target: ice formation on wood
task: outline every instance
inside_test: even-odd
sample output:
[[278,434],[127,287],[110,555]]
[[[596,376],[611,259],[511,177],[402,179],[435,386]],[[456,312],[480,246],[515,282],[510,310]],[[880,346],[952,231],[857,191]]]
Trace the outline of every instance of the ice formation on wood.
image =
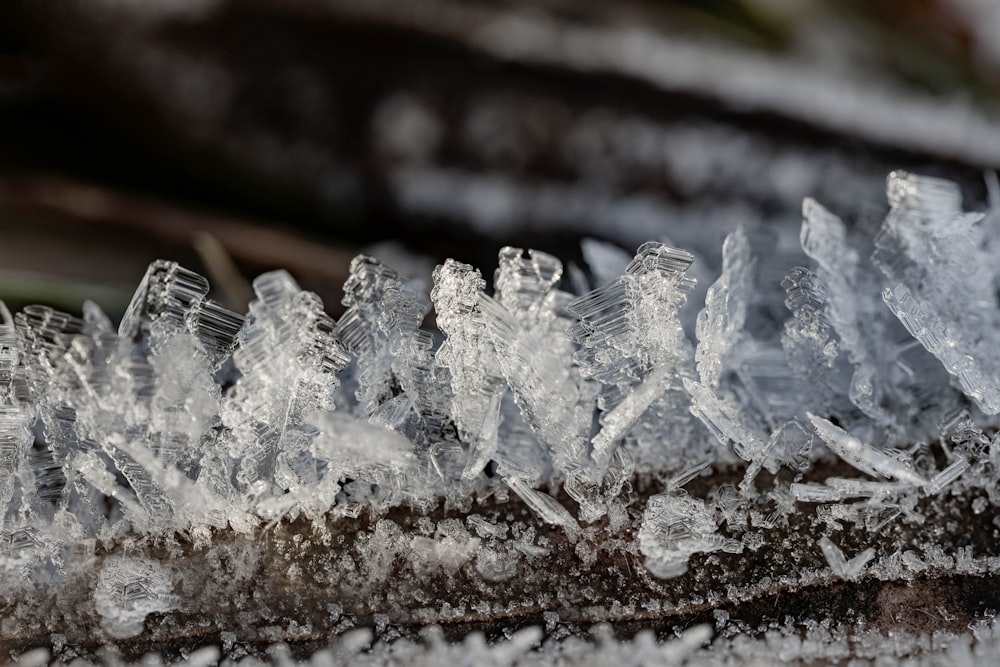
[[132,637],[141,633],[145,617],[152,613],[169,611],[177,604],[172,592],[172,583],[168,574],[159,563],[133,558],[113,558],[106,561],[99,575],[94,594],[95,607],[102,620],[102,627],[111,637],[120,638]]
[[[228,605],[257,604],[236,594],[260,569],[282,561],[281,582],[339,582],[312,623],[332,638],[365,616],[377,627],[509,614],[520,605],[585,622],[673,613],[670,600],[650,594],[688,585],[723,562],[748,567],[791,546],[803,569],[773,574],[783,587],[872,577],[891,582],[942,564],[972,572],[995,571],[994,563],[926,541],[922,556],[882,536],[919,528],[933,504],[969,502],[975,516],[998,501],[1000,442],[994,432],[1000,405],[1000,282],[981,214],[962,212],[957,185],[897,172],[888,178],[889,212],[876,234],[850,227],[814,200],[805,201],[796,266],[761,253],[762,230],[737,228],[724,241],[720,271],[701,304],[690,304],[693,254],[661,242],[644,243],[629,262],[596,240],[583,245],[590,271],[565,280],[561,261],[536,249],[502,248],[491,292],[478,269],[451,259],[435,269],[429,296],[375,257],[356,257],[344,290],[345,314],[337,321],[285,271],[270,272],[254,280],[255,299],[244,317],[211,300],[206,279],[169,261],[151,264],[117,330],[94,303],[84,304],[82,318],[34,305],[13,316],[0,303],[0,573],[5,583],[0,601],[11,637],[60,634],[30,600],[41,590],[79,637],[91,616],[107,642],[141,635],[153,618],[164,630],[214,591]],[[567,577],[584,577],[607,556],[640,566],[618,566],[617,591],[642,591],[607,608],[565,590],[504,603],[443,601],[405,586],[392,595],[378,588],[408,574],[448,590],[460,577],[527,590],[540,585],[536,565],[573,560]],[[214,564],[198,590],[177,554]],[[305,536],[278,540],[278,526],[298,521],[311,525]],[[509,648],[515,654],[538,640],[515,635]],[[432,306],[439,335],[421,327]],[[696,650],[683,636],[666,652]],[[676,608],[695,608],[696,600],[677,595]],[[730,581],[725,596],[750,599]],[[511,491],[531,514],[517,515]],[[504,665],[495,646],[483,654]],[[70,595],[67,580],[86,589]],[[431,639],[427,651],[447,652]]]

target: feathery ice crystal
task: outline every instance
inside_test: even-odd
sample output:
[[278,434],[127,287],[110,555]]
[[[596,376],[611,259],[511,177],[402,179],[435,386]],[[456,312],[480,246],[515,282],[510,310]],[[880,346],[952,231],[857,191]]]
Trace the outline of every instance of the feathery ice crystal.
[[[322,534],[324,517],[371,517],[370,557],[359,577],[382,581],[397,556],[384,554],[400,527],[384,517],[395,507],[426,514],[441,506],[467,514],[466,524],[442,522],[406,544],[413,571],[455,572],[470,562],[486,580],[505,581],[512,563],[545,548],[521,538],[516,549],[502,547],[511,527],[471,514],[475,503],[506,503],[511,491],[544,523],[581,545],[591,525],[628,535],[626,546],[658,581],[688,573],[695,555],[760,549],[759,531],[817,511],[832,526],[853,523],[863,547],[889,522],[919,519],[919,500],[962,488],[982,489],[996,503],[1000,441],[988,434],[1000,412],[1000,265],[995,262],[1000,215],[963,212],[956,184],[899,172],[888,176],[889,212],[876,234],[848,226],[814,200],[805,200],[799,250],[772,252],[766,230],[735,229],[723,243],[721,272],[701,304],[686,304],[696,283],[687,273],[696,256],[661,242],[645,243],[627,265],[615,248],[586,240],[589,275],[540,251],[502,248],[491,295],[478,269],[451,259],[435,269],[430,300],[378,259],[360,255],[352,263],[339,322],[282,270],[259,276],[247,316],[231,312],[209,298],[206,279],[169,261],[151,264],[117,330],[95,304],[86,302],[81,319],[37,305],[13,316],[0,303],[0,575],[11,592],[21,585],[53,591],[99,547],[157,535],[182,534],[205,549],[222,532],[253,537],[281,520],[307,520]],[[147,616],[185,608],[167,557],[125,551],[104,559],[84,596],[112,640],[141,635]],[[874,568],[891,579],[893,563],[867,548],[848,558],[827,532],[810,544],[835,577],[853,581]],[[683,488],[696,478],[725,467],[739,471],[738,484],[721,484],[697,496]],[[442,337],[420,328],[432,305]],[[634,479],[657,493],[635,493]]]

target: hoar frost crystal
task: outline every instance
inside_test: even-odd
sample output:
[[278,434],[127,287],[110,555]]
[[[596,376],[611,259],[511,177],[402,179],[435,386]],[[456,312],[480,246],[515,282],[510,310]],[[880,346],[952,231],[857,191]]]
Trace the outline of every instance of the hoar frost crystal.
[[[479,270],[451,259],[435,269],[429,298],[391,268],[366,255],[355,258],[345,287],[345,315],[332,320],[318,299],[281,270],[260,276],[244,317],[209,299],[205,278],[166,260],[150,266],[117,330],[93,302],[80,319],[39,305],[13,316],[0,304],[0,648],[15,656],[32,646],[49,646],[59,656],[87,655],[86,647],[134,638],[154,648],[178,637],[202,637],[195,645],[216,644],[199,659],[246,656],[248,643],[331,640],[338,655],[378,661],[369,626],[384,640],[431,661],[459,650],[501,663],[617,659],[616,654],[670,663],[724,661],[727,653],[767,656],[779,638],[781,660],[1000,652],[995,628],[981,616],[976,644],[922,644],[919,633],[891,645],[865,619],[888,607],[916,578],[991,577],[1000,566],[1000,550],[990,550],[963,522],[990,523],[998,501],[1000,439],[993,434],[1000,410],[1000,214],[963,212],[955,183],[898,172],[889,175],[887,217],[875,233],[848,226],[814,200],[805,200],[799,252],[763,253],[774,240],[760,229],[735,229],[723,243],[721,271],[702,304],[691,304],[694,254],[653,241],[622,261],[619,250],[590,239],[583,245],[590,273],[533,249],[502,248],[491,294]],[[778,635],[726,620],[761,596],[842,590],[857,579],[882,582],[878,598],[850,607],[843,618],[808,618],[808,610],[774,616]],[[604,622],[644,622],[650,627],[714,610],[715,631],[699,624],[678,639],[659,644],[645,633],[620,643],[598,629],[590,641],[566,639],[569,629]],[[547,637],[564,638],[533,650],[543,636],[538,630],[510,634],[508,643],[486,644],[473,633],[459,646],[428,630],[420,645],[398,628],[451,623],[469,630],[523,618],[544,622]],[[441,336],[420,328],[432,307]],[[938,613],[942,628],[957,617],[945,604]]]

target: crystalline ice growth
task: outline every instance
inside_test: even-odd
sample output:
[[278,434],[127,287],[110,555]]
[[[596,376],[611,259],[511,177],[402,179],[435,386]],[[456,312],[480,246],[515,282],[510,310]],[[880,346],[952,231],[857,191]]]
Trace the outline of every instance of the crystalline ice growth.
[[108,559],[101,570],[94,594],[95,605],[101,617],[102,628],[112,637],[119,639],[134,637],[142,632],[144,619],[151,613],[165,612],[175,608],[177,602],[172,592],[172,583],[167,572],[157,562],[140,559],[119,557]]
[[[288,560],[275,580],[336,582],[344,596],[363,591],[366,614],[383,630],[404,612],[417,619],[517,614],[481,599],[508,593],[503,585],[541,563],[573,562],[556,580],[574,585],[641,557],[658,585],[688,587],[672,604],[713,604],[700,588],[758,565],[796,567],[780,574],[780,586],[796,586],[810,578],[898,578],[960,565],[977,576],[995,566],[985,557],[945,553],[936,540],[931,510],[946,503],[978,521],[1000,502],[1000,436],[995,433],[1000,405],[1000,274],[993,259],[995,224],[962,212],[954,184],[897,173],[888,179],[891,209],[880,231],[845,223],[810,199],[785,227],[733,226],[718,256],[702,247],[705,302],[693,290],[694,254],[659,242],[644,243],[631,260],[594,240],[582,246],[590,271],[564,281],[562,262],[545,252],[503,247],[490,294],[478,269],[451,259],[434,269],[430,300],[388,265],[368,255],[353,260],[339,323],[284,270],[254,280],[255,297],[245,318],[211,300],[206,279],[169,261],[151,264],[117,330],[96,304],[84,304],[82,318],[42,306],[27,306],[14,317],[0,304],[0,582],[13,594],[54,596],[62,613],[74,597],[59,588],[76,572],[92,617],[108,638],[130,638],[157,622],[170,629],[197,593],[172,579],[183,564],[157,559],[178,550],[196,554],[248,544],[248,556]],[[411,573],[452,584],[471,578],[463,607],[403,609],[392,585]],[[516,601],[556,628],[562,589],[545,598]],[[664,613],[669,604],[661,597],[624,601],[615,618]],[[896,547],[899,534],[920,537],[913,549]],[[848,559],[833,540],[861,551]],[[793,544],[806,545],[793,554],[775,553]]]
[[691,254],[660,243],[647,243],[640,247],[624,276],[572,301],[567,308],[577,319],[569,333],[582,348],[573,356],[583,376],[599,382],[601,386],[598,400],[600,429],[591,442],[593,459],[599,470],[608,465],[625,435],[645,415],[656,424],[676,419],[685,412],[680,380],[693,374],[693,351],[677,316],[695,282],[685,274],[693,259]]
[[861,574],[868,563],[874,556],[874,549],[869,548],[848,560],[839,547],[832,542],[828,537],[824,536],[819,539],[819,545],[828,563],[836,576],[848,580],[856,580]]
[[[244,525],[248,515],[279,516],[288,511],[322,512],[333,504],[413,502],[425,506],[443,495],[455,504],[498,483],[482,473],[494,465],[496,473],[548,521],[572,525],[538,486],[562,487],[578,503],[581,520],[602,517],[632,475],[635,458],[643,472],[685,469],[684,457],[711,451],[688,415],[694,414],[748,465],[742,488],[749,493],[758,470],[808,466],[811,435],[802,430],[806,410],[821,406],[859,437],[816,418],[814,427],[831,448],[865,473],[883,475],[933,492],[963,477],[977,459],[964,454],[917,472],[879,449],[859,444],[861,437],[881,444],[900,436],[897,415],[940,414],[955,402],[946,388],[927,389],[928,360],[898,340],[901,331],[865,284],[871,276],[843,222],[808,199],[799,241],[816,270],[796,269],[784,284],[792,318],[782,324],[777,285],[756,286],[748,233],[737,229],[724,242],[721,275],[708,291],[697,321],[697,349],[686,339],[679,314],[694,284],[687,273],[694,256],[661,243],[645,243],[619,277],[576,299],[559,287],[563,265],[546,253],[503,248],[491,298],[477,270],[450,260],[436,270],[432,299],[444,341],[435,351],[432,336],[420,328],[428,304],[391,269],[372,257],[357,257],[345,289],[346,313],[338,324],[284,271],[261,275],[247,321],[208,299],[207,280],[168,261],[151,265],[116,335],[103,313],[90,304],[83,320],[40,307],[19,314],[15,340],[8,320],[2,353],[5,500],[21,514],[51,515],[56,507],[67,508],[94,533],[109,528],[101,505],[108,496],[134,529],[189,522],[225,525],[229,516]],[[942,226],[940,215],[959,215],[953,187],[898,174],[890,178],[892,210],[876,246],[876,265],[902,279],[921,276],[920,293],[945,292],[922,266],[919,250],[934,254],[934,266],[958,267],[952,250],[978,251],[969,219],[959,216],[962,235]],[[593,241],[584,248],[594,274],[607,278],[622,257]],[[38,407],[44,439],[29,450],[30,401],[29,390]],[[801,498],[857,493],[828,485],[796,487]],[[958,375],[969,393],[983,386],[974,364]],[[806,380],[798,393],[788,385],[793,368]],[[915,329],[933,351],[938,349],[926,327]]]
[[848,498],[887,498],[913,489],[913,485],[905,482],[887,482],[858,479],[849,479],[832,477],[826,479],[823,484],[792,482],[790,489],[792,494],[798,502],[835,502]]
[[[342,412],[315,412],[306,421],[318,431],[310,445],[309,454],[325,464],[321,477],[312,483],[301,487],[301,492],[277,496],[264,502],[269,512],[278,517],[287,510],[305,509],[311,512],[321,512],[333,505],[341,489],[341,482],[347,479],[356,480],[349,499],[341,498],[344,503],[391,504],[425,493],[427,489],[413,480],[418,478],[418,462],[412,442],[401,434],[389,428],[356,418]],[[416,488],[406,488],[409,483]]]
[[1000,315],[995,288],[997,273],[983,237],[982,214],[964,213],[961,209],[961,196],[957,185],[940,179],[916,176],[905,172],[893,172],[887,179],[887,190],[891,209],[878,236],[873,261],[889,282],[883,293],[883,300],[906,328],[958,381],[960,387],[987,415],[1000,413],[1000,355],[997,335],[1000,325]]
[[[572,332],[574,337],[584,348],[577,359],[587,375],[608,384],[631,384],[645,375],[653,365],[687,357],[688,348],[680,326],[671,321],[694,285],[685,274],[694,257],[688,253],[662,244],[649,242],[640,247],[636,256],[628,266],[625,275],[615,281],[572,302],[568,307],[580,320]],[[601,350],[615,357],[594,357]]]
[[719,399],[707,388],[694,380],[685,380],[685,387],[691,397],[691,412],[700,419],[723,445],[732,443],[739,456],[745,460],[755,460],[766,455],[766,438],[744,425],[740,419],[738,408]]
[[723,247],[723,262],[722,275],[707,291],[704,309],[699,313],[697,323],[697,336],[700,343],[696,350],[696,360],[700,381],[707,389],[717,390],[725,357],[738,342],[744,326],[752,285],[753,262],[748,241],[742,227],[726,237]]
[[847,463],[859,470],[876,477],[890,478],[917,486],[922,486],[927,482],[909,466],[895,458],[863,442],[827,420],[809,413],[808,417],[812,421],[817,433],[827,445],[831,449]]
[[831,407],[839,412],[843,412],[847,401],[849,374],[840,355],[839,340],[828,318],[827,309],[829,295],[826,285],[813,273],[801,266],[791,270],[781,283],[787,294],[785,303],[793,317],[785,322],[782,343],[790,364],[802,379],[810,392],[806,394],[816,406]]
[[483,296],[481,303],[486,329],[496,353],[497,362],[524,417],[542,443],[548,446],[556,470],[566,470],[579,462],[585,451],[585,441],[590,429],[593,407],[581,393],[579,375],[571,363],[573,348],[566,335],[567,326],[566,305],[569,296],[554,288],[562,273],[562,264],[551,255],[529,250],[526,257],[521,249],[508,247],[501,250],[495,282],[496,300]]
[[969,469],[970,465],[969,461],[959,456],[953,463],[927,481],[924,487],[929,494],[933,494],[940,493],[947,486],[956,480]]
[[740,543],[717,534],[717,526],[712,512],[700,499],[692,498],[682,492],[660,494],[650,498],[645,509],[639,534],[639,547],[645,558],[646,567],[657,577],[668,578],[679,576],[687,571],[689,558],[695,553],[716,551],[722,549],[733,552],[740,549]]
[[432,498],[443,491],[451,498],[462,498],[470,492],[469,481],[486,465],[488,458],[461,483],[456,483],[465,460],[462,448],[449,424],[452,404],[451,380],[446,370],[434,362],[432,335],[420,327],[429,307],[426,297],[407,284],[396,271],[374,258],[363,255],[353,259],[343,302],[347,309],[337,326],[339,337],[355,358],[346,376],[345,388],[352,389],[357,402],[353,412],[373,424],[395,430],[410,440],[420,466],[410,469],[407,483],[414,497]]
[[397,273],[374,258],[361,255],[352,260],[350,275],[344,287],[345,294],[343,302],[347,309],[337,325],[338,334],[345,347],[355,356],[359,371],[357,396],[359,411],[368,419],[387,401],[406,395],[415,406],[428,400],[418,394],[425,389],[431,362],[431,336],[419,328],[429,306],[421,301],[417,294],[406,285]]
[[[432,295],[439,313],[439,325],[447,336],[436,359],[450,370],[454,415],[461,434],[471,441],[472,449],[463,477],[478,474],[491,457],[498,462],[497,472],[547,521],[569,526],[570,522],[545,494],[531,490],[524,482],[535,484],[552,464],[559,471],[571,471],[582,464],[594,408],[585,393],[581,395],[580,377],[571,364],[573,349],[565,333],[569,323],[564,306],[569,297],[554,287],[562,273],[561,262],[544,253],[504,247],[495,279],[496,298],[485,296],[478,272],[466,265],[449,261],[435,271],[435,288]],[[521,415],[506,414],[501,421],[502,398],[508,389]],[[520,418],[532,429],[529,433],[516,427]]]
[[[548,450],[555,472],[565,476],[564,488],[580,505],[580,516],[586,521],[594,520],[605,514],[607,502],[619,492],[624,481],[616,472],[627,470],[624,477],[630,476],[630,461],[620,457],[612,463],[597,460],[597,466],[592,466],[588,454],[588,443],[594,412],[594,389],[586,384],[573,362],[574,347],[568,333],[574,321],[567,308],[573,297],[555,287],[562,273],[562,263],[546,253],[507,247],[501,250],[496,279],[496,303],[483,302],[499,364],[525,419]],[[566,526],[570,524],[560,514],[548,512],[550,521]],[[535,506],[552,505],[539,496],[531,500]],[[608,463],[613,470],[607,479]]]
[[[118,335],[136,340],[157,326],[164,331],[176,331],[185,330],[197,337],[203,350],[215,363],[219,363],[231,352],[235,337],[243,323],[243,317],[224,308],[207,297],[209,286],[205,278],[174,263],[160,260],[151,265],[136,292],[119,327]],[[149,342],[154,345],[156,338],[152,337]]]
[[[779,353],[773,342],[755,340],[744,330],[753,282],[753,261],[748,240],[741,227],[725,238],[722,274],[707,292],[705,306],[699,314],[697,324],[698,345],[695,353],[700,381],[685,378],[683,382],[690,399],[690,412],[703,423],[723,447],[731,446],[740,459],[750,462],[741,489],[746,493],[760,469],[765,466],[774,473],[782,463],[791,463],[795,453],[784,446],[776,449],[775,445],[793,435],[795,421],[777,423],[779,412],[747,371],[750,360],[760,362]],[[780,378],[787,365],[782,358],[769,362]],[[802,437],[795,449],[806,446],[807,438]]]
[[555,499],[543,492],[531,488],[519,477],[511,476],[507,481],[513,491],[545,522],[564,527],[572,537],[577,531],[579,527],[576,521],[568,511]]
[[[468,482],[477,477],[496,453],[501,405],[506,387],[481,308],[485,283],[479,271],[466,264],[449,260],[434,270],[434,287],[431,294],[437,316],[437,325],[446,337],[434,356],[436,363],[448,372],[451,402],[450,412],[461,437],[469,445],[469,452],[461,461],[461,477]],[[523,472],[533,481],[537,480],[543,472],[539,470]]]
[[[825,285],[826,297],[823,305],[832,336],[824,349],[824,354],[846,354],[851,370],[843,369],[844,377],[830,383],[847,383],[847,395],[853,404],[869,418],[886,427],[896,428],[896,418],[883,405],[888,399],[889,389],[885,384],[888,379],[887,366],[876,367],[875,359],[889,359],[891,350],[885,343],[889,332],[877,314],[879,305],[870,292],[859,288],[873,281],[874,276],[861,266],[857,251],[848,243],[846,227],[841,220],[809,197],[803,203],[803,220],[800,238],[803,250],[816,263],[817,279]],[[834,360],[829,362],[832,369]]]
[[32,417],[33,406],[27,401],[19,348],[16,336],[13,317],[4,303],[0,300],[0,520],[10,513],[13,498],[28,491],[21,488],[20,479],[23,474],[23,467],[27,462],[27,451],[34,440],[29,427]]
[[[163,471],[146,439],[127,435],[149,432],[150,402],[155,391],[152,367],[149,363],[149,347],[143,338],[140,345],[130,340],[119,340],[112,334],[102,331],[86,331],[82,321],[48,308],[28,308],[17,316],[19,337],[31,353],[31,364],[37,364],[30,387],[39,398],[38,407],[48,445],[65,463],[65,471],[81,476],[87,467],[75,465],[88,449],[96,449],[104,453],[127,480],[130,489],[120,495],[134,498],[135,502],[123,508],[138,529],[149,529],[152,515],[168,523],[172,518],[172,505],[164,490],[151,479],[150,472],[132,456],[137,455],[154,468]],[[74,479],[74,484],[63,486],[59,503],[73,502],[73,492],[81,489],[81,480]],[[84,503],[95,500],[84,490],[82,494]]]
[[[257,299],[251,303],[249,316],[239,335],[232,361],[241,376],[224,398],[221,413],[224,425],[229,429],[228,455],[238,457],[237,480],[242,486],[270,496],[273,489],[306,495],[305,490],[318,482],[321,464],[309,453],[316,429],[307,422],[313,412],[333,409],[335,391],[339,384],[336,374],[347,366],[350,358],[337,339],[335,323],[324,311],[318,296],[300,289],[290,275],[282,270],[259,276],[253,283]],[[321,504],[329,504],[330,498],[316,493]]]

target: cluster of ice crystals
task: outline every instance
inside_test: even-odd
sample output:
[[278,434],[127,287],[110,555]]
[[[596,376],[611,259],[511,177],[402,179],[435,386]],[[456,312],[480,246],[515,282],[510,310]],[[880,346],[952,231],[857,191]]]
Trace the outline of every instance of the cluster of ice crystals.
[[742,548],[738,541],[724,538],[717,533],[717,524],[713,513],[703,500],[690,497],[685,494],[664,493],[651,497],[647,504],[638,539],[640,550],[646,558],[645,567],[656,576],[663,578],[674,577],[686,573],[690,556],[699,552],[708,552],[724,549],[735,552]]
[[119,639],[132,637],[141,633],[146,616],[152,613],[165,612],[176,607],[177,601],[172,592],[172,583],[168,574],[159,563],[135,558],[120,557],[107,559],[100,573],[94,595],[96,609],[102,620],[102,627],[111,636]]
[[889,283],[882,292],[883,300],[912,336],[932,354],[957,381],[961,389],[986,414],[1000,413],[1000,358],[994,333],[1000,323],[1000,312],[996,304],[997,269],[985,236],[993,230],[982,223],[984,214],[962,212],[960,191],[955,183],[899,172],[889,174],[887,189],[891,209],[877,239],[873,260]]
[[[591,472],[582,474],[595,485],[566,488],[586,512],[595,505],[597,485],[604,470],[611,474],[610,495],[617,493],[626,474],[630,474],[631,456],[621,446],[621,439],[648,413],[655,422],[677,415],[682,380],[693,373],[693,350],[685,336],[678,314],[695,282],[686,273],[694,258],[691,254],[664,244],[650,242],[641,246],[621,277],[573,300],[567,307],[575,319],[569,333],[580,348],[572,357],[582,377],[596,382],[599,429],[590,442]],[[590,516],[598,516],[603,512],[595,511]]]
[[29,427],[32,416],[25,397],[23,370],[20,364],[21,354],[16,338],[13,318],[7,307],[0,302],[0,398],[0,511],[7,514],[15,496],[21,493],[21,477],[25,473],[26,453],[33,440]]
[[[897,518],[919,523],[918,498],[979,486],[996,503],[1000,443],[987,433],[1000,409],[1000,273],[993,258],[996,217],[962,212],[957,185],[897,172],[888,179],[889,212],[877,234],[847,225],[812,199],[804,202],[799,253],[767,253],[775,239],[765,231],[737,228],[724,240],[720,271],[695,319],[683,313],[694,290],[693,255],[662,242],[646,242],[627,263],[620,250],[590,239],[583,244],[589,275],[545,253],[509,247],[501,249],[491,295],[478,269],[451,259],[435,269],[430,297],[378,259],[361,255],[352,263],[339,322],[282,270],[255,279],[255,297],[245,318],[211,300],[206,279],[169,261],[151,264],[117,330],[96,305],[87,302],[81,318],[36,305],[13,316],[0,303],[0,572],[20,580],[57,580],[71,542],[181,532],[205,542],[216,528],[246,533],[281,518],[370,515],[377,526],[368,564],[372,582],[384,579],[402,552],[415,571],[453,573],[471,562],[487,581],[507,581],[516,571],[509,560],[548,552],[530,539],[500,548],[510,526],[480,518],[408,538],[383,515],[393,505],[428,511],[441,502],[468,513],[474,500],[505,503],[511,490],[543,521],[560,526],[573,541],[603,517],[619,528],[641,496],[629,492],[636,473],[660,492],[635,509],[637,549],[656,578],[680,577],[696,554],[761,548],[766,531],[787,523],[793,512],[813,512],[834,531],[850,521],[870,536]],[[108,635],[135,635],[148,614],[177,608],[167,570],[151,559],[108,558],[92,594]],[[875,552],[864,547],[851,559],[826,535],[815,546],[838,578],[862,577]],[[711,467],[736,466],[743,480],[698,493],[681,488]],[[823,472],[834,457],[856,472],[853,476]],[[432,306],[441,338],[421,327]],[[806,266],[775,266],[789,257]],[[696,342],[684,332],[693,321]]]

